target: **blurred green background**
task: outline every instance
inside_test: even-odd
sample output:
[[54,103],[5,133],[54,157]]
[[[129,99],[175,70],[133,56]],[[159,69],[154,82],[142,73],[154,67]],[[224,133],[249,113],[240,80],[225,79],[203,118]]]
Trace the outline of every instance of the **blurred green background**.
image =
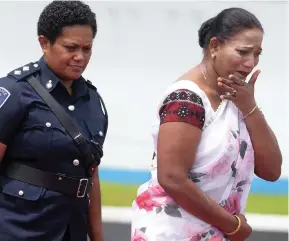
[[[122,184],[118,184],[110,182],[106,182],[102,181],[101,183],[102,201],[102,206],[130,207],[133,201],[136,196],[137,189],[139,185]],[[248,213],[269,214],[273,214],[288,215],[288,195],[267,195],[255,194],[251,193],[249,197],[246,212]]]

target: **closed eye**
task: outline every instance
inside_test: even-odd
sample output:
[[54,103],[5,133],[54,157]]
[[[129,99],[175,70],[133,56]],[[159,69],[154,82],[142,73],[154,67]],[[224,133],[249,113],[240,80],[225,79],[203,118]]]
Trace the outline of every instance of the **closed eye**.
[[84,50],[86,52],[90,52],[91,51],[91,47],[85,47]]
[[238,53],[242,56],[243,56],[249,53],[249,51],[245,50],[237,50]]
[[74,46],[65,46],[65,48],[66,48],[68,52],[72,52],[75,51],[76,47]]

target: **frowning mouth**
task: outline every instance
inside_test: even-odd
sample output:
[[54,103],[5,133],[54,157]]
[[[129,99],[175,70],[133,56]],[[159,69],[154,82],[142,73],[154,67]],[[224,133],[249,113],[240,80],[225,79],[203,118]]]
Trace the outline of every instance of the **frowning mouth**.
[[71,67],[82,68],[84,68],[84,66],[72,65],[71,66]]
[[71,65],[70,67],[74,70],[79,71],[81,71],[85,68],[82,66]]

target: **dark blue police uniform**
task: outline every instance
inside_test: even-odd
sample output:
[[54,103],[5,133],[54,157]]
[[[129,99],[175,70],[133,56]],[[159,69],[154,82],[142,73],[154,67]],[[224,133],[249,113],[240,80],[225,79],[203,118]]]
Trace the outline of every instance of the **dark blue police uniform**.
[[37,62],[28,64],[11,72],[5,77],[0,79],[0,142],[7,145],[7,150],[0,166],[1,173],[0,178],[0,240],[7,241],[25,240],[34,241],[64,241],[64,235],[69,236],[71,241],[82,241],[87,240],[88,216],[88,197],[79,198],[70,196],[35,185],[7,177],[4,172],[10,164],[15,162],[47,172],[80,179],[86,177],[85,170],[81,164],[82,156],[79,149],[73,140],[67,133],[57,118],[40,97],[25,80],[30,75],[38,76],[41,83],[60,104],[72,118],[78,123],[80,130],[86,139],[103,145],[106,133],[107,121],[100,98],[95,87],[89,82],[82,78],[74,81],[72,86],[73,94],[70,96],[55,74],[48,68],[43,57]]

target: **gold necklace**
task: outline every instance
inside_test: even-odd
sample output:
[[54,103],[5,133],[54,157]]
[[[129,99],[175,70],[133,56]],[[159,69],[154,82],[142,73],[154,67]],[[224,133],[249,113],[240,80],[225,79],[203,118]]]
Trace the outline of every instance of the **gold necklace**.
[[199,65],[202,73],[203,77],[210,88],[215,92],[218,97],[220,97],[219,93],[213,88],[212,87],[209,82],[207,78],[206,79],[206,75],[205,75],[201,64]]
[[[205,130],[214,120],[221,109],[221,107],[224,102],[222,99],[218,107],[214,113],[208,120],[209,121],[206,121],[203,127],[203,130]],[[220,96],[217,91],[213,88],[212,87],[207,79],[205,75],[202,67],[200,63],[200,68],[203,76],[205,80],[208,85],[216,94],[220,99]],[[212,104],[211,107],[213,110]]]

